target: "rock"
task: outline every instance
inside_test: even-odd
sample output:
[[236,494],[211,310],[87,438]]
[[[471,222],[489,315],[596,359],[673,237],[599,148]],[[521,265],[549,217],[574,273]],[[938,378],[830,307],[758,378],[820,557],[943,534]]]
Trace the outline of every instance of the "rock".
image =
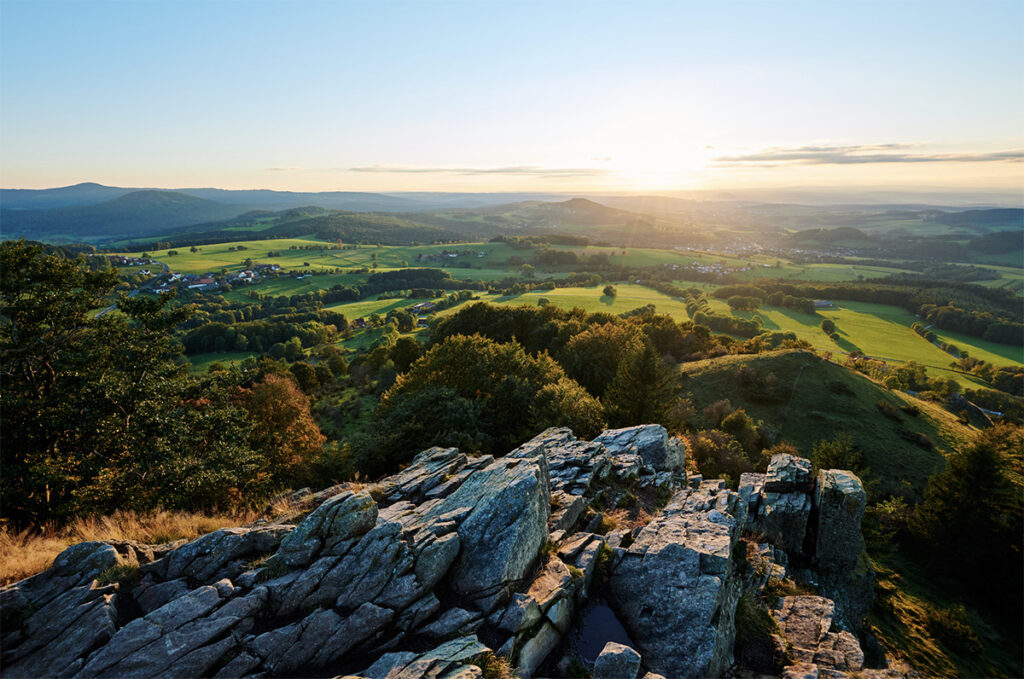
[[752,517],[756,516],[760,499],[763,492],[765,479],[765,474],[757,473],[742,473],[740,477],[737,491],[741,498],[748,503],[748,516]]
[[73,588],[30,616],[22,627],[23,642],[14,649],[4,648],[4,677],[33,677],[56,676],[87,652],[110,639],[116,630],[115,586],[97,588],[90,584]]
[[811,510],[811,500],[809,494],[802,492],[791,492],[785,493],[765,492],[760,501],[755,525],[774,544],[780,547],[790,554],[801,554]]
[[[459,674],[481,658],[489,651],[488,647],[479,642],[475,635],[471,635],[450,641],[424,653],[400,652],[385,654],[369,667],[357,675],[366,679],[422,679],[427,676],[433,679],[462,679],[474,674]],[[475,676],[481,676],[478,672]]]
[[571,530],[587,507],[587,501],[583,495],[571,495],[563,491],[554,491],[551,495],[552,512],[549,521],[549,531],[564,531]]
[[525,594],[517,593],[512,595],[511,599],[496,624],[498,628],[514,634],[530,627],[540,620],[543,614],[533,597]]
[[549,622],[545,621],[537,631],[535,635],[525,641],[520,648],[517,665],[520,679],[529,679],[552,650],[558,646],[561,636],[557,629]]
[[196,648],[234,624],[238,620],[225,618],[212,622],[202,619],[223,601],[216,587],[207,585],[198,588],[129,623],[117,631],[107,643],[88,657],[82,670],[75,676],[81,679],[104,675],[123,675],[130,672],[151,673],[163,670],[176,658]]
[[288,566],[295,567],[311,563],[325,547],[336,548],[342,542],[362,535],[374,527],[378,516],[377,505],[368,493],[345,491],[328,499],[307,516],[297,527],[281,540],[277,556]]
[[594,667],[594,679],[635,679],[640,672],[641,656],[635,650],[627,646],[613,642],[608,642],[596,660]]
[[675,495],[663,512],[642,529],[613,570],[610,583],[613,604],[651,669],[670,677],[694,677],[717,676],[730,664],[734,634],[733,622],[739,593],[738,578],[734,577],[731,555],[745,518],[746,504],[734,493],[708,481],[697,490],[682,490]]
[[567,591],[571,589],[572,577],[566,565],[559,558],[551,558],[542,568],[539,574],[531,584],[526,594],[536,601],[541,611],[546,611],[549,606],[557,599],[565,596]]
[[475,631],[482,621],[482,615],[478,612],[470,612],[457,606],[446,611],[434,622],[419,629],[420,634],[437,639],[448,639],[454,636],[460,636]]
[[659,425],[643,425],[621,429],[606,430],[592,441],[603,445],[613,456],[621,453],[634,452],[640,456],[644,464],[658,471],[685,472],[685,444],[678,438],[669,439],[666,429]]
[[864,544],[861,532],[861,523],[866,503],[866,494],[859,478],[851,472],[838,470],[822,470],[818,473],[814,502],[817,515],[815,557],[821,569],[833,571],[847,570],[855,566]]
[[782,633],[791,645],[791,655],[797,663],[808,663],[838,671],[861,671],[864,667],[864,657],[856,638],[848,631],[831,632],[835,604],[831,600],[817,596],[788,596],[781,598],[772,613]]
[[141,585],[132,592],[136,602],[145,614],[157,609],[172,600],[189,592],[189,588],[184,578],[180,578],[161,583]]
[[472,475],[457,489],[426,512],[424,521],[436,519],[456,510],[471,509],[457,528],[462,548],[449,573],[449,582],[456,593],[469,600],[475,601],[478,608],[489,611],[497,600],[504,596],[511,585],[522,581],[547,538],[547,524],[550,505],[546,459],[541,448],[537,457],[528,457],[524,451],[515,451],[508,457],[496,460]]
[[[164,559],[165,565],[164,579],[174,579],[185,576],[197,581],[210,580],[216,575],[229,563],[245,557],[251,558],[274,551],[284,536],[292,530],[293,526],[281,525],[266,525],[258,528],[228,528],[219,530],[200,537],[170,552]],[[239,568],[239,574],[245,568]]]
[[813,483],[812,466],[809,459],[794,456],[783,453],[771,456],[764,482],[764,491],[768,493],[811,492]]

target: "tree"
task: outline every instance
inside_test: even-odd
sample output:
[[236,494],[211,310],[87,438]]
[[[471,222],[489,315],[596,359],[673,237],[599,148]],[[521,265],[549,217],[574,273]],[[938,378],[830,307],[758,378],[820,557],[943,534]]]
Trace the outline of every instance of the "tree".
[[825,319],[821,321],[820,327],[826,335],[832,336],[831,335],[836,332],[836,325],[834,321],[830,319]]
[[603,296],[611,297],[613,298],[617,296],[617,289],[613,286],[609,284],[604,287],[602,291]]
[[689,437],[689,451],[703,476],[707,478],[725,478],[736,482],[741,474],[752,471],[754,468],[738,441],[731,435],[718,430],[705,430]]
[[603,400],[606,417],[612,426],[617,427],[660,422],[666,419],[678,396],[678,369],[664,363],[650,343],[646,342],[641,350],[633,351],[620,362],[615,377],[609,386]]
[[833,439],[819,441],[812,450],[810,457],[815,470],[826,469],[839,469],[851,471],[860,476],[865,475],[868,471],[864,466],[862,452],[854,446],[851,436],[847,433],[843,432],[836,435]]
[[290,362],[295,361],[304,356],[304,352],[301,341],[298,337],[293,337],[284,343],[283,357]]
[[[599,433],[600,404],[568,376],[549,355],[529,356],[519,344],[495,342],[480,336],[455,335],[444,340],[430,349],[411,366],[383,396],[378,410],[376,428],[384,434],[383,446],[410,441],[409,427],[417,427],[417,443],[403,451],[388,451],[388,459],[406,458],[425,448],[456,436],[453,432],[444,431],[442,426],[420,428],[404,421],[409,400],[420,402],[420,394],[427,390],[444,389],[471,403],[473,412],[477,413],[473,429],[488,432],[486,441],[472,432],[466,432],[468,438],[486,447],[477,450],[503,454],[539,431],[538,426],[550,426],[554,423],[586,425],[578,434],[585,437]],[[560,416],[551,412],[550,402],[576,401],[573,413]],[[538,398],[545,385],[554,385],[545,397]],[[582,411],[591,417],[580,417]]]
[[399,373],[406,372],[415,360],[420,356],[421,350],[419,343],[412,337],[406,336],[402,336],[397,339],[390,349],[390,355],[395,367]]
[[307,394],[311,394],[315,392],[319,389],[320,385],[319,379],[313,366],[304,361],[297,361],[290,366],[289,370],[299,387]]
[[1024,429],[1010,425],[998,425],[979,433],[973,442],[948,456],[945,468],[931,478],[912,525],[913,532],[924,542],[937,566],[949,573],[962,573],[966,569],[986,567],[987,577],[973,579],[965,584],[986,594],[1013,614],[1019,613],[1022,563],[1022,545],[1024,501],[1019,483],[1011,478],[1011,472],[1019,475],[1024,454]]
[[528,263],[524,263],[521,267],[521,273],[522,277],[527,278],[533,278],[535,274],[535,267]]
[[241,403],[253,421],[259,424],[254,429],[254,445],[270,463],[271,471],[283,479],[294,480],[301,476],[302,468],[322,449],[325,439],[312,417],[308,397],[289,379],[271,373],[243,393]]
[[0,244],[0,360],[4,387],[0,397],[0,471],[5,481],[0,489],[5,516],[18,525],[123,509],[227,508],[242,500],[263,497],[274,483],[249,438],[253,425],[234,401],[239,375],[227,370],[196,378],[178,362],[180,347],[169,330],[188,316],[188,309],[166,309],[171,296],[123,298],[117,303],[121,313],[92,318],[87,312],[101,305],[117,280],[111,273],[90,271],[83,260],[51,256],[40,245],[9,241]]
[[574,379],[595,396],[602,397],[615,377],[622,358],[638,351],[643,347],[642,335],[635,327],[611,323],[592,326],[571,338],[564,348],[558,355],[558,359],[568,375]]

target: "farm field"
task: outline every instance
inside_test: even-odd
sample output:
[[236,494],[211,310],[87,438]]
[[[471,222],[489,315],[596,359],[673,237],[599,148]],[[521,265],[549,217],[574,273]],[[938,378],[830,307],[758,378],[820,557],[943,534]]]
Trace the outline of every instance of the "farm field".
[[[821,310],[816,317],[791,310],[765,306],[756,312],[745,312],[738,315],[751,318],[755,313],[763,319],[765,330],[792,331],[801,339],[807,340],[819,351],[843,352],[860,351],[866,355],[900,363],[914,361],[928,367],[931,375],[952,377],[964,385],[973,388],[984,385],[981,381],[949,369],[953,357],[916,334],[910,327],[917,319],[910,313],[897,307],[877,304],[839,301],[835,310]],[[1006,347],[964,336],[946,333],[942,335],[974,356],[992,361],[998,365],[1022,365],[1021,359],[1013,360],[1013,347]],[[829,339],[819,327],[821,320],[827,318],[834,320],[841,338],[838,344]],[[723,300],[711,300],[712,307],[722,314],[731,312]]]
[[790,280],[822,282],[833,282],[878,278],[894,274],[910,272],[903,269],[887,267],[840,264],[802,264],[784,263],[780,268],[771,268],[758,267],[738,274],[740,278],[751,280],[762,278],[774,278]]
[[[536,306],[539,299],[546,298],[554,305],[563,308],[579,307],[588,312],[603,312],[619,314],[650,304],[654,304],[657,312],[671,315],[677,322],[689,319],[684,303],[657,291],[634,284],[616,284],[617,296],[613,298],[602,295],[603,286],[558,288],[554,290],[534,291],[518,295],[502,296],[481,296],[482,300],[494,304]],[[455,309],[449,309],[441,314],[454,313]]]

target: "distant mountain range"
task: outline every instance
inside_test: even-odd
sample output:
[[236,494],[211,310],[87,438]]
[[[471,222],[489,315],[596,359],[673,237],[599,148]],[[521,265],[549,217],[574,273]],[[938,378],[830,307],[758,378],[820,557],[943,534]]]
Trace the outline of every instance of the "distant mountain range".
[[1024,211],[1017,208],[983,209],[954,209],[916,204],[862,206],[773,203],[739,200],[712,200],[660,195],[606,195],[583,197],[541,193],[395,193],[339,192],[308,193],[266,190],[230,190],[207,188],[171,190],[124,188],[85,183],[51,190],[0,189],[0,238],[23,237],[54,241],[105,242],[152,239],[177,240],[184,238],[234,240],[247,231],[250,238],[307,235],[387,243],[464,239],[516,233],[560,233],[620,243],[663,245],[678,244],[679,234],[734,229],[782,233],[793,230],[847,226],[860,227],[868,218],[925,219],[974,235],[1022,226]]

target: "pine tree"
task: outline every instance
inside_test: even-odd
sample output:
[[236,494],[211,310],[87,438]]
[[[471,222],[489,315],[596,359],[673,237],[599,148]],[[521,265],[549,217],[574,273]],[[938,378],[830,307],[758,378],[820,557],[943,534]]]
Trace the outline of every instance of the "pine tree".
[[674,367],[664,363],[650,343],[645,343],[642,349],[634,352],[623,359],[603,399],[606,416],[611,426],[617,427],[660,422],[666,419],[677,398],[678,384],[678,372]]

